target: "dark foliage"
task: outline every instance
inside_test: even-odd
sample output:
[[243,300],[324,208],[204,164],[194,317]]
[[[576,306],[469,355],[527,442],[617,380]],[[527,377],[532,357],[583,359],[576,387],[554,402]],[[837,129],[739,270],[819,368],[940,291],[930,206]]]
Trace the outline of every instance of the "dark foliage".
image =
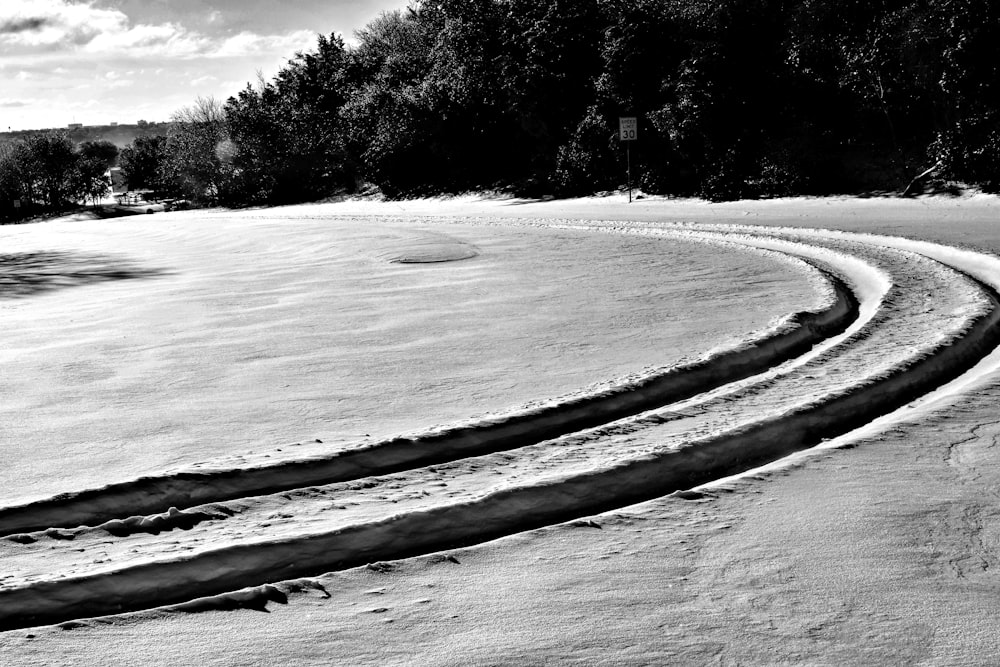
[[106,175],[108,170],[117,160],[118,148],[107,141],[87,141],[78,147],[62,132],[33,133],[17,141],[0,144],[0,221],[12,221],[47,212],[62,211],[84,201],[98,199],[110,191],[110,181]]
[[[206,99],[177,114],[165,138],[139,139],[122,153],[122,166],[135,184],[173,190],[190,199],[234,205],[315,200],[369,183],[393,197],[497,187],[526,195],[587,193],[621,187],[626,179],[625,148],[616,135],[619,116],[637,117],[640,138],[630,146],[633,181],[647,192],[723,199],[881,190],[912,193],[930,179],[949,179],[1000,192],[1000,4],[987,0],[414,0],[408,10],[384,14],[356,34],[356,45],[348,46],[338,36],[320,37],[315,51],[295,55],[271,81],[262,80],[221,103]],[[29,139],[0,155],[0,189],[51,205],[66,197],[59,165],[66,160],[66,146],[53,139]]]
[[161,190],[165,189],[159,171],[161,165],[165,163],[166,155],[166,136],[138,137],[121,151],[119,158],[119,165],[129,189],[144,189]]

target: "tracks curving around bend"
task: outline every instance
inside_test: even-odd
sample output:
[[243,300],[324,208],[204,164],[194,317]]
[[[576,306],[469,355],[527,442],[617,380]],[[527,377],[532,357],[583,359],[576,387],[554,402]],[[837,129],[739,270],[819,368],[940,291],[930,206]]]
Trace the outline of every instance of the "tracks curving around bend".
[[771,253],[810,265],[824,287],[825,305],[814,312],[790,314],[776,327],[733,349],[715,351],[701,360],[501,416],[349,448],[327,456],[251,468],[183,472],[74,493],[0,511],[0,532],[5,568],[0,579],[0,629],[12,629],[169,605],[364,564],[451,548],[622,507],[738,473],[864,426],[939,388],[978,366],[1000,345],[1000,259],[967,251],[903,239],[822,231],[701,225],[562,222],[523,224],[586,228],[598,233],[630,234],[741,246],[748,252]]

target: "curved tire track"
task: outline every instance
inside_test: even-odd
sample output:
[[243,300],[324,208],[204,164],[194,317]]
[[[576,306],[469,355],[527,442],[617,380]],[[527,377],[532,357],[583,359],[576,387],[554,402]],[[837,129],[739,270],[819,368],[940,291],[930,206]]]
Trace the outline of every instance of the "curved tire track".
[[0,508],[0,536],[59,527],[92,526],[130,514],[147,515],[165,511],[171,507],[184,507],[343,481],[445,462],[460,458],[523,447],[660,407],[757,374],[800,355],[830,337],[841,333],[858,319],[859,303],[842,279],[828,271],[820,270],[830,284],[833,297],[825,309],[790,314],[781,328],[767,336],[697,362],[679,366],[601,392],[518,413],[420,435],[399,437],[318,459],[288,461],[268,466],[210,472],[180,472],[170,475],[143,478],[98,489],[86,490],[14,507]]
[[[837,388],[803,403],[789,402],[782,410],[703,437],[689,438],[681,446],[623,458],[610,464],[485,492],[478,496],[339,526],[331,530],[248,540],[178,558],[160,558],[126,567],[55,580],[50,578],[0,590],[0,630],[172,604],[250,586],[473,543],[640,502],[750,468],[849,431],[902,406],[964,373],[1000,344],[1000,298],[993,287],[955,271],[953,281],[966,281],[975,288],[960,323],[899,361],[846,388]],[[513,458],[528,447],[557,447],[578,438],[600,437],[602,425],[690,398],[731,383],[752,385],[754,374],[768,375],[767,382],[779,386],[785,376],[765,373],[774,364],[813,364],[819,367],[895,324],[891,319],[879,321],[878,312],[892,312],[892,304],[883,303],[870,322],[850,324],[864,310],[845,288],[852,278],[830,278],[838,294],[831,307],[756,347],[738,350],[622,388],[491,422],[464,426],[417,438],[401,438],[353,453],[358,459],[348,478],[367,477],[366,464],[379,475],[426,465],[434,447],[450,449],[447,460],[506,449]],[[91,518],[123,511],[119,503],[151,485],[140,479],[122,496],[105,489],[3,511],[4,526],[44,523],[38,517],[63,516],[72,503],[89,510]],[[284,490],[316,484],[302,479],[315,461],[186,478],[223,486],[229,477],[238,480],[228,490],[212,489],[215,496],[243,497],[252,486],[244,481],[256,475],[289,474]],[[345,455],[322,461],[321,482],[343,472]],[[823,338],[842,332],[846,333],[821,355],[806,351]],[[719,365],[737,359],[745,362],[736,373]],[[767,232],[782,244],[797,233]],[[389,452],[399,453],[387,464],[378,457]],[[93,503],[106,503],[94,512]],[[784,342],[768,347],[775,338]],[[162,506],[162,496],[152,504]]]

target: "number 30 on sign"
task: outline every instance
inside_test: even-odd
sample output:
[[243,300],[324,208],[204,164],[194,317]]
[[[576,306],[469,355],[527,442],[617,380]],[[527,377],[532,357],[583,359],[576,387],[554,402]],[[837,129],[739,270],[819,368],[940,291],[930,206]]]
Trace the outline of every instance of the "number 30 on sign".
[[634,117],[619,117],[620,131],[620,141],[633,141],[637,139],[637,119]]

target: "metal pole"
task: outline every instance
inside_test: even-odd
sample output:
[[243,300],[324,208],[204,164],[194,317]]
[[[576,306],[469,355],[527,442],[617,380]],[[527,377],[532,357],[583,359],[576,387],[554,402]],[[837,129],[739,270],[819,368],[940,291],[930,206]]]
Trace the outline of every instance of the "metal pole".
[[627,178],[629,194],[629,203],[633,202],[632,201],[631,170],[630,167],[630,142],[626,140],[627,154]]

